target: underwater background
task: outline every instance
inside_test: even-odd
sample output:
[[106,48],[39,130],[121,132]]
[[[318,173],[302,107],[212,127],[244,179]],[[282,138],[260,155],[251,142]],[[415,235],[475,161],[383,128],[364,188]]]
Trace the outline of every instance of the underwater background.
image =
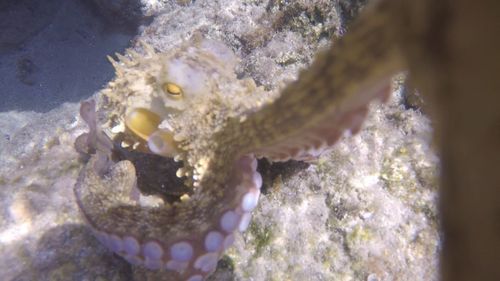
[[[126,1],[72,0],[21,1],[7,0],[0,4],[0,280],[141,280],[127,262],[108,251],[94,237],[84,222],[74,198],[73,187],[84,163],[73,145],[76,137],[88,129],[78,114],[79,102],[95,95],[114,77],[114,69],[105,56],[124,52],[126,48],[137,48],[137,42],[142,39],[164,53],[197,34],[222,42],[234,51],[240,60],[237,70],[238,77],[249,77],[269,91],[278,91],[310,63],[316,52],[329,45],[331,37],[342,35],[365,1],[278,1],[270,0],[236,1],[224,0],[216,1],[130,0]],[[332,151],[321,156],[315,163],[289,162],[281,164],[261,163],[260,171],[264,179],[264,190],[248,231],[236,238],[235,246],[225,254],[211,280],[437,280],[440,243],[437,216],[438,160],[430,144],[432,133],[429,120],[409,98],[400,78],[394,81],[394,93],[387,104],[373,106],[361,132],[357,136],[343,138]]]

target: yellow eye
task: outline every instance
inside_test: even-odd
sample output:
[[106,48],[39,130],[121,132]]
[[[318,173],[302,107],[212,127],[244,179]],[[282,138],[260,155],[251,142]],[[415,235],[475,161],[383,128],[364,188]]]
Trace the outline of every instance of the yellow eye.
[[176,85],[177,84],[166,82],[168,83],[164,83],[162,86],[163,91],[171,97],[178,99],[182,98],[183,94],[183,92],[180,86]]

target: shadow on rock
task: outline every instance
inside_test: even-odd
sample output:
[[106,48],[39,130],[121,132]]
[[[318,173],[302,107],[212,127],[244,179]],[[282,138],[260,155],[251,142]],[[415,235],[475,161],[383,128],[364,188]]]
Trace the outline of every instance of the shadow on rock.
[[57,227],[51,229],[44,234],[38,242],[36,251],[29,261],[30,265],[25,266],[26,270],[11,281],[30,281],[34,280],[45,281],[92,280],[103,280],[132,281],[132,271],[130,265],[110,252],[99,243],[93,236],[89,229],[82,225],[72,224],[68,224]]

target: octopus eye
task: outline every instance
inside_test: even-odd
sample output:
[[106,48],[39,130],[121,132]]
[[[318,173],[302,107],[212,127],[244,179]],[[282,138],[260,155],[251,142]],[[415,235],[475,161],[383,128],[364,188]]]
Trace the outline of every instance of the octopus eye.
[[143,108],[135,108],[128,114],[125,120],[125,123],[128,129],[136,135],[145,141],[147,141],[150,135],[154,133],[158,129],[158,125],[162,122],[160,116],[153,112],[147,109]]
[[162,87],[163,91],[169,96],[174,98],[179,99],[183,97],[183,92],[181,88],[181,87],[176,84],[168,82],[167,82],[162,85]]

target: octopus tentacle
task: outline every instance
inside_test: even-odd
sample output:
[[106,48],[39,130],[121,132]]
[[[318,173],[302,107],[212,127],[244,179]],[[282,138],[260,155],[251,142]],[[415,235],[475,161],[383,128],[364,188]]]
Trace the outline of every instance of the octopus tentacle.
[[[132,264],[140,265],[152,270],[174,271],[178,274],[177,278],[187,278],[194,275],[206,276],[215,270],[216,265],[223,252],[233,244],[235,231],[245,231],[248,226],[252,211],[256,206],[260,192],[262,180],[256,169],[256,158],[244,155],[235,162],[235,168],[220,190],[226,196],[208,201],[205,195],[202,200],[200,194],[195,193],[192,200],[171,206],[161,206],[149,207],[141,206],[131,196],[136,183],[135,170],[131,162],[121,161],[112,165],[107,173],[102,176],[96,173],[94,167],[98,160],[98,156],[93,156],[80,175],[81,179],[75,187],[77,201],[94,233],[100,242]],[[152,225],[156,228],[147,227]]]
[[[148,269],[170,272],[171,280],[204,278],[214,271],[217,263],[223,252],[234,243],[234,232],[246,230],[249,224],[252,210],[256,207],[263,179],[256,170],[257,164],[256,160],[252,155],[241,156],[232,165],[232,169],[224,168],[227,176],[220,181],[207,183],[208,187],[199,186],[188,201],[171,205],[149,206],[141,206],[135,198],[137,180],[134,165],[128,160],[112,163],[109,158],[111,153],[109,149],[97,149],[80,174],[79,179],[74,189],[78,204],[97,239],[109,249],[119,255],[132,264],[142,266]],[[82,102],[82,110],[92,131],[84,136],[104,138],[105,134],[97,127],[93,102]],[[217,190],[217,194],[208,196]]]
[[237,144],[244,151],[254,153],[260,157],[267,157],[274,161],[285,161],[291,159],[303,160],[311,157],[333,145],[346,130],[356,134],[367,113],[367,106],[372,101],[386,101],[390,93],[390,80],[393,75],[406,68],[394,39],[395,33],[390,23],[393,18],[393,10],[387,7],[388,1],[382,1],[366,11],[344,37],[333,43],[333,47],[317,56],[311,66],[300,74],[298,80],[287,86],[282,92],[280,97],[254,114],[248,116],[244,122],[232,121],[216,140],[228,146]]

